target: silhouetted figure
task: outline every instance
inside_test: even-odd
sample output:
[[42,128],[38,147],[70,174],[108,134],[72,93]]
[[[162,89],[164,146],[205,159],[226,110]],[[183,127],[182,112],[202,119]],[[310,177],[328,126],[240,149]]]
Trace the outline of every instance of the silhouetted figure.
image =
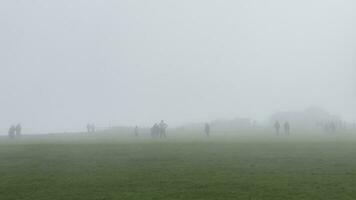
[[336,133],[336,124],[334,122],[330,122],[330,126],[329,124],[330,128],[331,133]]
[[280,130],[280,126],[281,126],[279,122],[280,121],[276,121],[276,123],[274,125],[275,130],[277,135],[279,135]]
[[159,135],[159,130],[160,132],[159,128],[160,129],[158,124],[156,122],[151,129],[151,134],[152,138],[157,138]]
[[22,131],[22,127],[21,124],[17,124],[17,126],[15,128],[15,135],[17,136],[21,136]]
[[14,138],[15,137],[16,127],[15,126],[11,126],[9,129],[8,134],[10,138]]
[[166,130],[168,126],[162,119],[159,125],[159,134],[160,138],[164,138],[162,137],[166,138],[167,137],[166,132]]
[[289,122],[285,122],[284,125],[284,130],[286,135],[289,135],[290,133],[290,126]]
[[206,122],[204,130],[207,137],[211,136],[210,135],[210,125],[207,123]]
[[139,132],[138,127],[137,125],[134,130],[134,133],[137,138],[139,136]]
[[155,137],[154,130],[156,124],[155,124],[151,127],[150,131],[152,139],[153,138]]
[[86,129],[87,127],[87,132],[90,133],[91,131],[91,125],[89,124],[87,124]]
[[325,132],[329,133],[330,134],[337,132],[336,131],[336,125],[333,121],[330,121],[326,122],[324,126]]

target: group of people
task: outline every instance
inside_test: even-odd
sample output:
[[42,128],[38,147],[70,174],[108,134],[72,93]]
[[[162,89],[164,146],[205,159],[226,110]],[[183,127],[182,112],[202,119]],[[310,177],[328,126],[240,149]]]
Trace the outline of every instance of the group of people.
[[325,132],[328,133],[335,133],[337,129],[337,124],[335,122],[329,121],[331,122],[325,122],[324,126],[323,127]]
[[[325,133],[334,134],[332,133],[337,133],[338,131],[347,130],[348,128],[348,127],[347,123],[340,121],[334,120],[331,120],[327,121],[323,121],[317,122],[317,126],[322,129]],[[353,127],[351,124],[350,128],[356,128],[354,123]]]
[[8,134],[10,138],[13,138],[21,136],[22,128],[21,124],[16,124],[18,125],[12,125],[9,129]]
[[[290,133],[290,125],[288,121],[286,121],[283,126],[284,128],[284,133],[287,135],[291,134]],[[280,131],[281,125],[279,121],[276,121],[274,125],[275,130],[277,135],[281,134],[280,133]]]
[[151,129],[151,134],[152,138],[165,138],[167,137],[166,132],[166,131],[168,127],[168,126],[162,119],[160,123],[155,123]]
[[90,133],[97,131],[96,130],[96,128],[94,124],[87,124],[87,132]]

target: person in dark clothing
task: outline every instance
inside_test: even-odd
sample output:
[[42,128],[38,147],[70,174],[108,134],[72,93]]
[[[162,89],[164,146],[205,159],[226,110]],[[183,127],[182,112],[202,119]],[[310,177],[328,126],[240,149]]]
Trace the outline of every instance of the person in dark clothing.
[[155,124],[151,127],[150,131],[152,139],[153,138],[155,138],[155,125],[157,124]]
[[15,126],[11,126],[9,129],[8,134],[10,138],[14,138],[15,136],[16,127]]
[[207,137],[211,136],[210,135],[210,125],[207,123],[206,122],[204,130]]
[[284,123],[284,130],[286,135],[289,135],[290,133],[290,125],[288,121]]
[[22,127],[21,124],[18,124],[15,128],[15,135],[17,136],[21,136],[22,131]]
[[91,125],[89,124],[88,123],[86,127],[87,129],[87,133],[90,133],[91,131]]
[[159,135],[159,130],[160,132],[159,127],[159,126],[156,122],[151,129],[151,134],[152,138],[157,138]]

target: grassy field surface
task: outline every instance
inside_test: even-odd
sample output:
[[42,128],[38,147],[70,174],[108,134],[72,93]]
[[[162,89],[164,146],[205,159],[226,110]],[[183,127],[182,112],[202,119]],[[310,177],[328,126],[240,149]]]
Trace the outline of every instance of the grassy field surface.
[[234,200],[238,199],[255,200],[310,200],[356,200],[356,136],[349,135],[337,136],[326,136],[328,135],[278,137],[266,134],[258,136],[223,136],[208,138],[199,137],[185,138],[169,138],[165,140],[157,140],[112,136],[87,136],[83,135],[69,136],[33,136],[10,141],[6,138],[2,138],[0,145],[0,200],[45,200],[49,199],[74,200],[127,200],[133,199],[142,200],[188,200],[192,199],[207,200]]

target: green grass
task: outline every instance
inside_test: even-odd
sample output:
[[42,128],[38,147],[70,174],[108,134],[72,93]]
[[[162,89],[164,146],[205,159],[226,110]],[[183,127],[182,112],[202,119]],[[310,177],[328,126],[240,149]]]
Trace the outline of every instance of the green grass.
[[47,136],[24,138],[14,141],[4,141],[0,143],[0,200],[40,200],[49,199],[100,200],[109,199],[166,200],[175,199],[188,200],[193,199],[208,200],[212,199],[231,200],[241,199],[256,200],[267,200],[271,199],[290,200],[296,199],[300,200],[333,200],[356,199],[356,137],[348,135],[343,137],[331,136],[279,137],[263,135],[257,137],[239,136],[233,136],[219,137],[207,139],[198,137],[169,139],[165,141],[154,141],[147,139],[131,139],[112,136],[103,137],[95,136],[81,136],[51,137]]

